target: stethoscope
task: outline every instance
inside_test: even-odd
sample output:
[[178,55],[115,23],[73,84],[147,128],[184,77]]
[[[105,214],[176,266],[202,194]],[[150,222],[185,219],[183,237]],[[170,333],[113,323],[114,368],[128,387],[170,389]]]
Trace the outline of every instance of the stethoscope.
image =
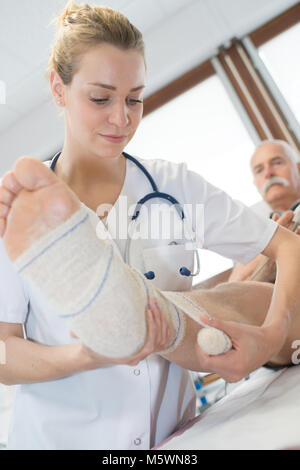
[[[186,220],[183,209],[179,202],[170,194],[158,191],[158,187],[147,169],[136,159],[123,151],[123,156],[133,162],[143,173],[149,182],[152,188],[152,192],[147,194],[137,202],[135,209],[131,218],[131,223],[136,222],[139,216],[142,206],[148,201],[155,198],[159,198],[167,201],[174,206],[182,223]],[[179,273],[183,276],[197,276],[200,271],[200,261],[197,249],[195,249],[197,265],[196,271],[193,274],[188,268],[184,266],[179,269]],[[130,250],[131,238],[129,235],[128,238],[125,250],[125,260],[130,266]],[[50,165],[50,169],[54,171],[57,161],[61,154],[59,151],[53,158]],[[156,274],[152,271],[150,271],[144,274],[147,279],[154,279]],[[191,241],[195,243],[195,238],[191,234]],[[170,243],[174,245],[174,242]]]
[[[300,202],[300,200],[298,200],[287,210],[290,210],[294,212],[297,210],[295,209],[299,210]],[[284,211],[275,211],[271,212],[271,213],[269,217],[269,218],[273,219],[272,218],[274,214],[278,214],[280,216],[282,215]]]
[[[300,224],[300,200],[298,200],[288,209],[294,212],[294,216],[292,220],[293,224],[291,228],[289,229],[294,233],[299,226]],[[270,261],[269,257],[251,276],[249,280],[251,281],[256,279],[255,278],[265,267]],[[272,219],[274,214],[278,214],[280,216],[285,212],[283,211],[274,211],[270,214],[269,218]]]

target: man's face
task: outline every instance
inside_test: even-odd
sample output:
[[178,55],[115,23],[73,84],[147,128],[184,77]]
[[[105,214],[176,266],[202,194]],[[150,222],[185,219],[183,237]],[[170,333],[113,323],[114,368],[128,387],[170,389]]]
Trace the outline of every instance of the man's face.
[[286,155],[284,147],[276,143],[267,143],[256,150],[252,158],[251,163],[251,167],[254,178],[254,183],[265,201],[272,207],[275,203],[278,206],[277,209],[284,210],[290,207],[279,207],[281,202],[286,201],[291,204],[296,200],[300,198],[300,178],[298,165],[294,162]]

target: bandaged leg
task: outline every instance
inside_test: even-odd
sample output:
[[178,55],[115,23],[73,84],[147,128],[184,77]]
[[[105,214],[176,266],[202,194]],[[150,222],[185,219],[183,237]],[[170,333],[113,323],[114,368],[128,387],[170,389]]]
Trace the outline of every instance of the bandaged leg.
[[[156,298],[173,332],[173,337],[166,352],[170,352],[177,348],[183,338],[185,330],[184,312],[204,327],[199,318],[199,307],[180,294],[172,292],[161,292],[150,283],[141,273],[125,264],[121,258],[112,240],[100,240],[86,210],[82,207],[70,217],[67,221],[38,240],[31,247],[15,260],[16,267],[20,274],[37,289],[53,311],[66,320],[70,329],[90,348],[102,355],[110,357],[128,357],[140,350],[146,341],[146,323],[145,314],[149,298]],[[210,327],[204,334],[200,332],[204,346],[204,351],[210,354],[219,354],[227,351],[232,345],[225,334]]]

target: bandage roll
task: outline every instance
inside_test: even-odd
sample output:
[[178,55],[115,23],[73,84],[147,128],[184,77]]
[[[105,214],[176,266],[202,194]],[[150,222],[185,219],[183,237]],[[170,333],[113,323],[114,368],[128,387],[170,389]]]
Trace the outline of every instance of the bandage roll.
[[222,331],[218,329],[211,327],[205,327],[200,330],[197,336],[197,341],[199,345],[205,354],[210,355],[220,355],[225,353],[231,349],[232,345],[231,341],[227,335]]
[[206,311],[202,309],[191,300],[181,293],[167,291],[169,292],[164,292],[164,296],[171,302],[181,311],[191,318],[196,322],[203,327],[199,332],[197,336],[197,341],[203,352],[209,355],[217,355],[224,354],[232,348],[232,344],[230,338],[222,331],[209,326],[200,320],[200,315],[204,314],[208,315]]

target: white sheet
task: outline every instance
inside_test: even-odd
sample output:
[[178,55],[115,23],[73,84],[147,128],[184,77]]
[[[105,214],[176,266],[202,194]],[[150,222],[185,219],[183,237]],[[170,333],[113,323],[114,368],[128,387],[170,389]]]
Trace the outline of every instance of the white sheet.
[[296,366],[275,371],[262,368],[251,375],[249,381],[244,381],[233,389],[227,396],[207,410],[199,417],[194,420],[191,424],[157,447],[162,450],[205,450],[220,449],[232,450],[236,449],[247,450],[259,449],[263,450],[284,449],[296,447],[300,448],[300,367]]

